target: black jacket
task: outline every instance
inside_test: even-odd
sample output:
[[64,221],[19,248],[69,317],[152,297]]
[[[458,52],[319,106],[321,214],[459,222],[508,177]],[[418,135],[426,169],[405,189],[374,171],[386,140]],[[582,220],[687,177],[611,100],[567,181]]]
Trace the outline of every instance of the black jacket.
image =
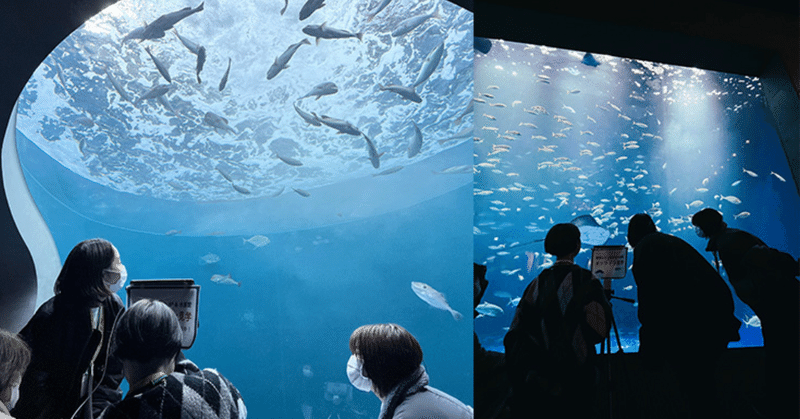
[[[119,387],[123,377],[121,362],[113,357],[107,357],[108,347],[115,321],[124,310],[124,305],[117,295],[107,298],[101,305],[104,312],[104,324],[102,336],[92,331],[89,306],[71,300],[60,293],[42,304],[19,335],[30,345],[32,352],[31,362],[23,378],[20,389],[20,400],[11,414],[18,419],[32,419],[36,418],[51,419],[69,418],[83,401],[80,397],[81,380],[99,344],[101,349],[95,360],[93,386],[99,386],[92,395],[92,410],[95,417],[107,406],[121,400],[122,393]],[[74,416],[80,419],[82,414]]]

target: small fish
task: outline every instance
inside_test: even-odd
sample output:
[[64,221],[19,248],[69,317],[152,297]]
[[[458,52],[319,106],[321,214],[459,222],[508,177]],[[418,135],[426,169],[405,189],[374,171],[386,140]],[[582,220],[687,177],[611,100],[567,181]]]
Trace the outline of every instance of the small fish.
[[744,323],[747,327],[755,327],[760,328],[761,326],[761,322],[758,316],[754,315],[753,316],[748,318],[746,317],[742,319]]
[[375,145],[373,141],[363,133],[362,134],[366,141],[366,144],[370,161],[374,168],[378,169],[380,166],[380,157],[385,153],[378,153]]
[[734,215],[734,219],[745,218],[749,217],[752,214],[746,211],[743,211],[738,214]]
[[444,40],[428,53],[421,67],[420,72],[416,80],[412,86],[416,87],[422,84],[428,79],[438,66],[444,53]]
[[401,22],[392,33],[392,37],[398,37],[406,34],[418,27],[431,18],[437,19],[441,18],[437,10],[433,14],[420,15],[413,17],[407,19]]
[[688,204],[685,204],[687,208],[687,209],[694,208],[698,207],[703,205],[703,201],[699,200],[696,200]]
[[230,175],[225,171],[219,167],[216,167],[217,170],[227,181],[232,182],[233,182],[233,180]]
[[270,239],[265,236],[261,235],[255,235],[248,239],[244,239],[243,237],[243,242],[245,243],[249,243],[251,244],[256,248],[262,247],[270,243]]
[[774,175],[778,180],[782,182],[786,182],[785,178],[784,178],[778,174],[772,171],[771,170],[770,174]]
[[422,134],[419,128],[413,120],[412,122],[414,129],[414,136],[411,141],[408,148],[408,157],[412,158],[421,152],[422,145],[423,139]]
[[166,232],[165,235],[169,236],[173,236],[181,233],[181,230],[177,230],[173,229]]
[[315,115],[304,111],[297,106],[297,103],[294,103],[294,107],[296,111],[305,122],[312,125],[317,126],[322,126],[321,122],[317,119]]
[[390,0],[381,0],[379,4],[373,9],[366,13],[368,17],[367,22],[369,22],[392,1]]
[[277,157],[282,161],[287,164],[293,166],[300,166],[304,165],[300,161],[290,157],[286,157],[279,155],[281,154],[276,153],[276,157]]
[[633,286],[631,285],[624,287],[623,290],[628,291],[632,290],[633,288]]
[[200,46],[197,56],[196,67],[196,76],[198,83],[202,83],[200,76],[200,74],[203,69],[206,58],[206,50],[204,46]]
[[[390,168],[383,171],[379,173],[371,175],[374,177],[392,174],[398,172],[404,168],[404,166],[397,166]],[[493,192],[489,191],[487,192],[491,193]]]
[[732,186],[736,186],[741,183],[741,180],[738,180],[734,182],[730,185]]
[[236,285],[240,287],[241,286],[241,282],[234,281],[231,276],[230,274],[225,275],[225,276],[217,274],[216,274],[211,277],[211,281],[219,284],[228,285]]
[[720,200],[725,200],[733,204],[737,205],[742,203],[742,202],[738,197],[732,196],[720,196]]
[[230,132],[236,135],[236,131],[228,124],[228,120],[225,118],[215,114],[209,111],[204,116],[204,123],[212,127],[216,130],[221,130]]
[[310,92],[303,96],[298,99],[302,99],[307,97],[316,96],[316,100],[317,100],[324,95],[330,95],[334,94],[338,92],[338,87],[332,82],[324,82],[312,88]]
[[326,22],[321,25],[308,25],[301,30],[309,36],[316,38],[316,44],[319,45],[320,39],[332,39],[357,38],[361,41],[363,37],[363,32],[353,33],[345,30],[327,27]]
[[304,20],[317,10],[325,5],[324,0],[307,0],[305,4],[302,7],[299,13],[299,19],[300,21]]
[[347,121],[342,120],[334,118],[324,115],[317,116],[313,111],[312,114],[319,122],[337,130],[340,133],[358,136],[363,135],[357,128]]
[[248,195],[252,193],[247,189],[241,186],[235,184],[231,184],[235,191],[236,191],[242,194]]
[[175,24],[197,12],[204,10],[204,2],[193,9],[190,7],[186,7],[174,12],[169,13],[162,15],[149,24],[146,25],[135,37],[130,34],[125,39],[135,38],[144,40],[145,39],[151,39],[162,38],[167,30],[172,29]]
[[425,283],[412,281],[411,286],[414,293],[421,299],[431,306],[438,309],[449,311],[454,319],[455,320],[461,320],[464,316],[457,311],[451,308],[446,300],[445,296]]
[[708,185],[709,181],[709,178],[705,178],[704,180],[703,178],[702,185],[704,186]]
[[144,94],[137,99],[134,103],[134,105],[138,105],[141,101],[149,99],[154,99],[165,94],[169,92],[171,86],[167,85],[156,85]]
[[177,29],[173,28],[173,33],[178,37],[181,42],[188,50],[194,54],[198,54],[199,52],[200,45],[178,34]]
[[154,63],[159,72],[167,81],[171,83],[171,78],[169,74],[168,69],[165,65],[152,54],[148,46],[144,48]]
[[[299,47],[303,45],[310,45],[309,39],[304,38],[304,39],[296,43],[289,46],[286,51],[279,56],[275,58],[274,62],[268,70],[266,78],[270,80],[273,78],[284,69],[288,67],[288,63]],[[316,1],[314,0],[309,0],[309,2]]]
[[296,188],[292,188],[296,193],[303,197],[310,197],[311,194],[308,192],[302,189]]
[[228,64],[227,69],[222,78],[218,87],[219,91],[222,91],[225,87],[227,83],[231,66],[231,62],[232,62],[231,58],[229,56],[229,60]]
[[216,263],[220,261],[220,257],[217,255],[209,252],[209,253],[199,258],[206,264],[212,264]]
[[743,168],[743,172],[747,174],[752,177],[758,177],[758,175],[754,172]]
[[378,84],[379,90],[382,91],[390,91],[398,94],[405,99],[417,103],[421,103],[422,99],[415,91],[413,87],[408,87],[397,85],[385,85]]
[[484,301],[474,309],[481,315],[479,317],[483,316],[490,317],[496,317],[504,313],[504,310],[498,306]]
[[288,0],[285,0],[285,4],[283,8],[281,9],[280,14],[281,15],[283,15],[288,7]]

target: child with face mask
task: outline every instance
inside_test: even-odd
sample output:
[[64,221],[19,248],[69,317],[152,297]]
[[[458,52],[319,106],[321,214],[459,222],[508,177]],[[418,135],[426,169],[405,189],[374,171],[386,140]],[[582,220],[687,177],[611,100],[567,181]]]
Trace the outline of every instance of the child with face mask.
[[19,398],[19,389],[22,377],[30,361],[30,350],[26,344],[20,338],[13,334],[4,330],[0,330],[0,419],[13,419],[9,412],[15,405]]

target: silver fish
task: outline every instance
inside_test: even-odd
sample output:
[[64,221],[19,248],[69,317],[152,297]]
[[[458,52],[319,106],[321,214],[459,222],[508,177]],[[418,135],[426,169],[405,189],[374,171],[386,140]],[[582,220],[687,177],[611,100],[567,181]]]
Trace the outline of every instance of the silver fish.
[[222,91],[225,87],[227,83],[231,66],[231,62],[232,62],[231,58],[229,56],[229,60],[228,64],[227,69],[220,82],[219,87],[219,91]]
[[392,1],[390,0],[381,0],[379,4],[373,9],[368,12],[367,13],[368,17],[367,22],[369,22]]
[[228,181],[232,183],[233,183],[233,180],[229,174],[225,171],[219,167],[216,167],[216,168],[221,175]]
[[276,157],[277,157],[285,163],[292,166],[300,166],[304,165],[300,161],[290,157],[286,157],[282,156],[281,155],[276,153]]
[[431,14],[415,16],[407,19],[401,22],[396,29],[392,32],[392,36],[397,37],[404,35],[421,25],[426,21],[431,18],[442,18],[437,11]]
[[404,168],[404,166],[397,166],[390,168],[383,171],[379,173],[371,175],[374,177],[392,174],[398,172]]
[[298,107],[296,103],[294,103],[294,107],[296,111],[304,121],[312,125],[317,126],[321,126],[320,122],[315,115],[309,113],[304,111]]
[[144,48],[154,63],[159,72],[167,81],[171,83],[171,78],[169,74],[168,69],[163,63],[154,56],[148,47]]
[[129,102],[132,102],[130,98],[116,79],[110,73],[107,68],[103,68],[107,76],[112,85],[119,95],[125,100]]
[[203,10],[204,2],[193,9],[190,7],[186,7],[180,10],[163,15],[158,18],[146,26],[137,39],[154,39],[163,37],[166,31],[173,28],[173,25],[193,14]]
[[228,124],[228,120],[209,111],[205,114],[204,119],[204,123],[216,129],[220,129],[226,131],[236,134],[236,131]]
[[180,35],[174,27],[173,29],[173,33],[178,37],[181,42],[188,50],[194,54],[198,54],[199,52],[200,45]]
[[209,253],[199,258],[206,264],[213,264],[218,262],[221,260],[219,256],[215,254],[209,252]]
[[474,309],[482,316],[489,317],[496,317],[504,313],[504,310],[498,306],[484,301]]
[[304,44],[310,45],[310,42],[304,38],[303,40],[294,44],[290,45],[284,53],[277,57],[274,62],[268,70],[267,75],[267,79],[269,80],[275,77],[279,72],[288,67],[288,63],[299,47]]
[[252,193],[247,189],[238,185],[234,184],[232,184],[232,186],[234,189],[236,191],[242,194],[248,195]]
[[134,105],[138,105],[142,100],[152,99],[156,98],[165,94],[170,91],[170,86],[166,85],[155,85],[154,87],[137,99],[134,103]]
[[315,38],[318,45],[320,39],[340,39],[356,37],[362,42],[363,32],[353,33],[345,30],[327,27],[326,22],[321,25],[308,25],[302,29],[303,32]]
[[294,188],[292,188],[295,192],[303,197],[310,197],[311,194],[308,192],[302,189]]
[[427,284],[420,282],[413,282],[412,280],[411,287],[412,289],[417,296],[431,306],[438,309],[449,311],[455,320],[460,320],[464,317],[459,312],[451,308],[443,295],[439,292],[431,287]]
[[325,5],[323,0],[307,0],[305,4],[302,7],[299,13],[299,19],[300,21],[304,20],[309,17],[312,13]]
[[196,74],[198,83],[201,83],[200,72],[202,71],[206,58],[206,51],[204,47],[200,46],[198,51],[196,65]]
[[444,41],[443,41],[430,52],[424,61],[416,81],[414,82],[413,87],[416,87],[425,82],[435,70],[440,62],[444,52]]
[[408,157],[412,158],[421,152],[422,144],[422,135],[420,130],[416,123],[412,121],[414,128],[414,136],[408,148]]
[[390,91],[398,94],[405,99],[409,100],[416,103],[421,103],[422,99],[415,91],[414,88],[412,88],[396,85],[385,85],[378,84],[379,89],[382,91]]
[[253,245],[254,247],[258,248],[266,245],[270,243],[270,239],[265,236],[261,235],[255,235],[248,239],[243,239],[244,243],[249,243]]
[[329,117],[325,115],[318,116],[312,112],[319,122],[328,126],[335,129],[341,133],[353,135],[361,135],[361,132],[354,126],[350,123],[346,121]]
[[374,168],[380,168],[380,157],[385,153],[378,154],[377,150],[375,145],[370,138],[365,135],[367,134],[362,133],[363,137],[365,138],[370,160]]
[[240,287],[241,286],[241,282],[234,281],[231,276],[230,274],[224,275],[225,276],[217,274],[216,274],[211,277],[211,281],[219,284],[228,285],[236,285]]
[[314,87],[310,92],[303,96],[298,99],[302,99],[307,97],[316,96],[317,101],[321,96],[326,95],[330,95],[334,94],[338,92],[338,87],[332,82],[324,82]]

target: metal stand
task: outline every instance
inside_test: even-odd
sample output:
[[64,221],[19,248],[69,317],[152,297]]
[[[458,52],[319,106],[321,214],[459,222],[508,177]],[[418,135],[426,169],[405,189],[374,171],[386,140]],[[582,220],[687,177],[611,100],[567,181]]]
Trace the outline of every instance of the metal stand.
[[[609,418],[613,419],[614,415],[613,406],[613,396],[614,390],[612,386],[612,368],[610,354],[611,356],[611,334],[610,331],[608,336],[601,344],[601,354],[609,355],[606,358],[608,398],[608,404]],[[612,299],[618,299],[630,303],[635,303],[635,300],[629,298],[615,297],[611,288],[611,279],[607,278],[604,278],[604,288],[605,294],[611,308],[611,323],[616,339],[618,349],[616,353],[624,353],[621,343],[621,339],[617,327],[613,313],[613,305],[611,302]]]

